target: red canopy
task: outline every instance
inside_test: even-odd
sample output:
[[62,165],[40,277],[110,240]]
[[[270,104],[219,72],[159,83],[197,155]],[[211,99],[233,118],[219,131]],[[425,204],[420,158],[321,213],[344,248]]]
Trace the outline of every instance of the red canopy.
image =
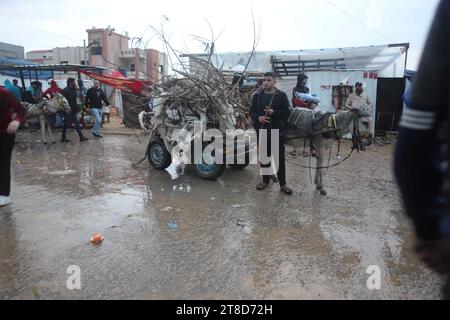
[[126,78],[122,73],[118,71],[115,71],[107,75],[114,78],[117,78],[126,79]]
[[80,72],[94,79],[99,81],[104,84],[111,86],[114,88],[119,89],[136,94],[140,94],[145,87],[145,83],[143,81],[128,79],[124,77],[121,73],[117,71],[112,73],[111,75],[101,75],[94,73],[86,71],[82,71]]

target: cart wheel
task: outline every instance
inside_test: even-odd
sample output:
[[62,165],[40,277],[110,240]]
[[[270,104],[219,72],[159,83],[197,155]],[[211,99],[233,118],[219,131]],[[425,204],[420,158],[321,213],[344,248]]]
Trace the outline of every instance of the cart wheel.
[[167,150],[162,140],[155,140],[150,143],[148,154],[147,156],[149,161],[153,168],[160,170],[163,170],[170,166],[170,165],[172,161],[170,153]]
[[218,177],[222,174],[225,168],[225,166],[226,165],[213,163],[214,164],[201,163],[203,164],[194,164],[194,168],[196,173],[200,178],[208,180],[213,180]]

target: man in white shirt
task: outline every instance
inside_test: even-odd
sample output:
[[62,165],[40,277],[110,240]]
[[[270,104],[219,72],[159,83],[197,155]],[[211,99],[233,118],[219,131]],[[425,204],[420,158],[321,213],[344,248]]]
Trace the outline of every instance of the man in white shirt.
[[358,81],[355,85],[355,92],[350,95],[347,100],[345,105],[345,109],[350,110],[348,109],[356,108],[367,112],[372,113],[372,105],[369,98],[366,94],[364,94],[363,88],[363,84],[359,82]]

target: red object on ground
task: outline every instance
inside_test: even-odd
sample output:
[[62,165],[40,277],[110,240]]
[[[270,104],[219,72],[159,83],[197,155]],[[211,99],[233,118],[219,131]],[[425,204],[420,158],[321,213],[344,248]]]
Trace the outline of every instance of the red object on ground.
[[124,91],[131,92],[135,94],[139,94],[145,88],[145,84],[143,81],[128,79],[124,78],[120,72],[116,72],[111,75],[121,75],[118,77],[109,76],[105,75],[101,75],[86,71],[82,71],[80,72],[92,78],[101,82],[102,83]]
[[98,233],[96,233],[91,237],[90,242],[94,244],[100,244],[104,239],[104,237]]

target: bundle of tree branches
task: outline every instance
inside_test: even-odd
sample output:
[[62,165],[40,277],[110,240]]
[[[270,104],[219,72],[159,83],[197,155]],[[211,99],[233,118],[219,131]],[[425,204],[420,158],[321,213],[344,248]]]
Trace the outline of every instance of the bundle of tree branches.
[[[246,114],[249,108],[249,97],[243,97],[239,91],[238,83],[233,85],[224,79],[222,71],[223,66],[214,66],[211,59],[215,51],[215,38],[211,26],[211,41],[198,37],[197,38],[204,46],[206,54],[202,59],[190,55],[190,58],[195,60],[195,64],[198,66],[194,72],[181,60],[179,56],[186,56],[183,52],[179,52],[172,47],[166,37],[163,30],[160,31],[149,25],[159,39],[163,41],[167,51],[172,53],[178,61],[177,69],[169,56],[170,63],[177,77],[173,77],[162,84],[152,88],[152,95],[155,99],[157,110],[152,120],[154,131],[163,125],[167,127],[184,127],[189,120],[196,119],[205,122],[207,127],[216,128],[223,131],[229,129],[246,128]],[[254,18],[252,12],[254,39],[251,53],[241,77],[244,77],[248,66],[255,52],[258,39]]]
[[224,79],[220,71],[214,68],[211,64],[205,63],[205,67],[201,72],[193,73],[189,73],[182,71],[175,71],[182,77],[177,79],[173,78],[153,88],[152,95],[155,99],[157,111],[153,120],[153,124],[158,123],[173,127],[173,126],[182,127],[186,120],[190,121],[193,120],[205,121],[208,128],[216,128],[224,132],[228,129],[234,129],[237,127],[242,127],[245,122],[245,107],[242,102],[242,98],[237,87],[230,84]]

